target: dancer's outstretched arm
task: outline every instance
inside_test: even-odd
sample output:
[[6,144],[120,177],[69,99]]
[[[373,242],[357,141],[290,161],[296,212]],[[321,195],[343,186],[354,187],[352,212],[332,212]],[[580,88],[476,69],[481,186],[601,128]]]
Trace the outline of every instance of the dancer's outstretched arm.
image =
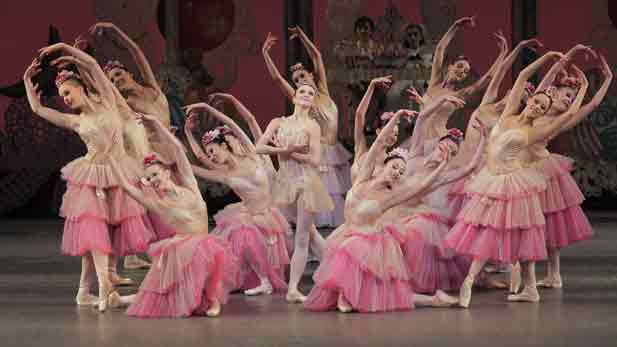
[[454,182],[467,176],[477,167],[481,159],[485,149],[486,141],[488,135],[488,131],[485,126],[480,119],[476,119],[472,125],[476,129],[480,132],[481,136],[480,142],[477,148],[471,161],[464,167],[452,170],[446,171],[438,181],[434,188]]
[[289,100],[293,100],[295,90],[280,73],[270,56],[270,50],[276,42],[277,38],[270,33],[268,34],[262,48],[262,54],[264,58],[268,71],[277,84],[281,89],[283,93]]
[[240,127],[229,117],[210,105],[202,102],[203,103],[198,103],[187,106],[186,112],[190,114],[194,110],[202,109],[206,111],[219,121],[228,126],[231,130],[233,134],[241,143],[244,146],[251,152],[255,152],[255,147],[252,141]]
[[567,74],[566,70],[566,65],[571,62],[575,55],[580,52],[590,55],[596,58],[597,54],[588,46],[578,44],[573,47],[565,54],[565,58],[560,60],[552,66],[544,77],[539,85],[536,89],[543,91],[554,84],[554,82],[558,75],[563,74]]
[[356,162],[367,152],[368,148],[364,131],[366,116],[371,100],[375,90],[379,85],[387,89],[392,84],[391,76],[386,76],[373,79],[369,84],[365,93],[357,108],[355,115],[354,134],[354,162]]
[[289,34],[289,39],[299,38],[306,50],[313,64],[315,71],[317,74],[317,85],[319,92],[329,96],[329,93],[325,65],[323,61],[322,55],[317,47],[308,37],[299,26],[294,26],[296,27],[288,28]]
[[154,199],[149,198],[139,189],[129,182],[123,171],[122,167],[120,165],[117,161],[115,157],[109,156],[109,161],[111,168],[119,183],[121,188],[129,195],[134,199],[151,211],[158,212],[159,206]]
[[471,27],[475,27],[475,17],[465,17],[457,20],[442,37],[435,49],[434,57],[432,67],[431,75],[429,83],[429,88],[437,85],[444,81],[444,69],[445,57],[447,48],[460,28],[466,26]]

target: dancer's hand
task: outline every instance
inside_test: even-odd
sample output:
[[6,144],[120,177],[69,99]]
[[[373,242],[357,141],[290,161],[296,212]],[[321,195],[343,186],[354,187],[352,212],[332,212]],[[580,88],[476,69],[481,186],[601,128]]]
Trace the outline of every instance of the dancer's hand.
[[55,52],[65,50],[71,47],[65,43],[60,42],[46,47],[41,48],[38,52],[39,54],[39,60],[43,60],[44,57]]
[[233,95],[225,93],[214,93],[208,96],[208,103],[212,106],[220,110],[222,106],[225,102],[232,103],[235,101],[235,97]]
[[296,38],[300,38],[300,37],[303,33],[302,29],[298,26],[296,26],[288,28],[289,38],[291,40]]
[[288,154],[294,153],[298,153],[305,154],[309,153],[309,145],[307,144],[290,144],[292,145],[288,145],[286,148]]
[[70,65],[75,65],[77,64],[77,60],[75,57],[71,56],[62,56],[50,62],[50,65],[57,67],[59,69],[64,69]]
[[472,125],[473,128],[479,131],[480,134],[484,137],[486,137],[488,134],[488,130],[486,126],[479,117],[475,117],[473,122]]
[[75,40],[75,41],[72,46],[80,50],[85,50],[89,45],[89,41],[86,39],[81,35],[79,35]]
[[411,119],[419,115],[419,112],[417,111],[405,109],[401,109],[396,112],[397,117],[398,116],[403,117],[410,121],[411,121]]
[[88,31],[90,35],[100,37],[107,33],[115,33],[119,31],[119,29],[115,24],[108,22],[99,22],[90,27]]
[[453,95],[446,95],[448,96],[444,96],[444,101],[452,104],[457,108],[461,108],[465,106],[466,104],[465,100]]
[[494,35],[496,38],[498,42],[498,46],[501,53],[503,54],[507,52],[508,50],[508,42],[503,33],[500,29],[499,31],[495,32]]
[[274,36],[269,32],[267,35],[267,36],[262,47],[262,53],[265,54],[269,54],[269,52],[272,47],[276,43],[277,39],[275,36]]
[[383,88],[387,90],[388,89],[389,89],[392,83],[392,75],[388,75],[383,77],[379,77],[372,79],[370,83],[374,85],[374,86],[378,86]]
[[463,27],[461,26],[471,27],[475,27],[476,25],[476,15],[475,15],[471,17],[464,17],[459,19],[455,21],[454,25],[456,26]]
[[597,54],[593,49],[592,51],[591,46],[587,46],[582,44],[578,44],[573,47],[567,52],[566,56],[570,61],[577,53],[581,52],[583,53],[586,60],[588,60],[591,56],[591,58],[596,59],[598,58]]
[[527,48],[535,52],[537,52],[540,48],[544,48],[544,46],[538,39],[534,38],[533,38],[531,39],[530,39],[519,42],[518,46],[522,48]]
[[421,106],[425,104],[425,102],[423,98],[415,88],[415,87],[412,86],[405,90],[409,99],[416,102],[417,104]]

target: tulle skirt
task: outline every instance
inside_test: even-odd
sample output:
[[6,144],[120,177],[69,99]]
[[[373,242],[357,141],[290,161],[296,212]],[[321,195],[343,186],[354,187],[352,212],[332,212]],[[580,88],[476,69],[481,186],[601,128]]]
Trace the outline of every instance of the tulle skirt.
[[[61,249],[63,254],[81,256],[89,252],[113,253],[120,256],[145,252],[150,242],[155,239],[151,224],[144,208],[121,189],[109,165],[93,164],[83,157],[70,162],[62,170],[62,177],[67,183],[67,189],[64,195],[59,214],[66,219],[65,223]],[[134,162],[131,158],[127,157],[120,162],[130,180],[137,182],[138,178],[134,167]]]
[[353,156],[339,143],[332,145],[322,143],[322,164],[319,169],[319,175],[334,204],[334,209],[329,212],[323,212],[316,215],[315,220],[316,227],[336,227],[344,222],[344,198],[347,191],[351,188],[350,167],[349,162]]
[[556,154],[551,155],[534,163],[534,167],[545,176],[547,183],[547,189],[540,193],[540,200],[546,220],[546,243],[548,248],[563,248],[579,241],[591,238],[593,234],[591,225],[580,206],[585,198],[570,173],[573,165],[572,159]]
[[272,194],[274,201],[277,206],[284,207],[291,205],[301,200],[306,210],[316,213],[329,212],[334,209],[334,204],[324,184],[319,177],[317,169],[305,164],[299,164],[291,160],[282,162],[277,174],[272,189]]
[[338,234],[335,240],[330,242],[323,260],[313,277],[315,285],[309,294],[304,308],[315,311],[325,311],[336,307],[338,297],[341,292],[355,311],[363,312],[379,312],[401,310],[411,310],[414,306],[414,294],[411,275],[400,247],[400,234],[394,226],[388,226],[379,231],[363,230],[356,228],[351,228]]
[[152,258],[153,264],[142,283],[134,301],[127,310],[128,315],[144,318],[181,317],[204,314],[215,300],[222,304],[227,303],[229,291],[237,287],[239,268],[238,263],[229,246],[223,239],[205,233],[177,236],[154,243],[149,250],[149,254]]
[[447,236],[444,245],[453,249],[456,253],[478,259],[495,261],[501,263],[513,263],[517,261],[534,261],[546,259],[545,234],[545,221],[540,202],[539,194],[547,188],[544,177],[533,169],[522,168],[510,173],[497,175],[491,173],[485,167],[468,185],[465,192],[468,199],[457,216],[456,223]]
[[240,260],[240,279],[239,288],[244,289],[254,288],[260,284],[254,269],[266,275],[275,289],[286,290],[285,277],[285,270],[290,261],[285,239],[287,234],[291,232],[289,225],[278,209],[272,208],[257,215],[250,212],[244,203],[230,204],[214,216],[216,227],[212,233],[226,240],[231,245],[232,253]]

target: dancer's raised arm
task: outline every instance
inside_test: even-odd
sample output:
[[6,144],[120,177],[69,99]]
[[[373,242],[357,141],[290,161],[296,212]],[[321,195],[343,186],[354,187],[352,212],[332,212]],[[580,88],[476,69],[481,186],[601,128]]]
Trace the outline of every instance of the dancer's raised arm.
[[286,97],[291,100],[294,96],[295,90],[280,73],[270,56],[270,50],[276,42],[277,38],[270,33],[268,34],[262,48],[262,54],[264,58],[268,71],[277,84],[281,89]]
[[465,17],[457,20],[442,37],[436,47],[433,61],[429,87],[435,86],[442,82],[445,76],[444,69],[446,50],[460,28],[466,26],[471,27],[475,27],[475,17]]
[[296,26],[288,29],[289,33],[289,39],[299,38],[304,46],[313,64],[315,72],[317,73],[317,85],[319,92],[324,94],[329,95],[325,65],[321,54],[319,50],[316,46],[308,37],[303,31],[300,27]]
[[112,171],[117,179],[121,188],[129,195],[134,199],[144,206],[149,210],[153,211],[157,211],[159,207],[155,199],[148,198],[142,191],[130,183],[124,173],[123,169],[114,157],[110,155],[109,161]]
[[485,150],[486,141],[488,136],[488,131],[486,127],[480,119],[475,119],[472,125],[474,128],[480,132],[481,136],[480,142],[476,149],[474,155],[471,160],[466,166],[456,169],[446,171],[438,181],[436,185],[439,186],[445,185],[454,182],[467,176],[472,173],[474,169],[478,166],[483,155]]
[[364,131],[366,120],[366,115],[373,95],[375,90],[379,85],[386,89],[389,88],[392,82],[391,76],[386,76],[373,79],[369,84],[365,93],[356,110],[355,116],[354,133],[354,163],[367,152],[368,148]]
[[219,121],[228,126],[231,131],[235,137],[239,139],[242,145],[249,149],[249,151],[253,152],[255,151],[255,147],[252,141],[240,127],[229,117],[210,105],[206,103],[195,103],[197,104],[188,105],[186,112],[190,114],[192,110],[202,109],[206,111]]
[[504,37],[497,35],[500,52],[498,56],[489,69],[484,75],[471,85],[460,90],[458,94],[461,98],[466,99],[483,90],[486,88],[493,77],[496,71],[506,57],[508,50],[508,46],[507,42]]

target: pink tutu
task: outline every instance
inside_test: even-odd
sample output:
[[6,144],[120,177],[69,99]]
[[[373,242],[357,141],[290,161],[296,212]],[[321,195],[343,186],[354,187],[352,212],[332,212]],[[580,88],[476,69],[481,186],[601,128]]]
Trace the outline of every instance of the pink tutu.
[[519,169],[509,174],[493,175],[485,167],[467,187],[465,194],[469,198],[457,216],[457,222],[446,237],[445,245],[459,254],[473,257],[477,259],[490,260],[502,263],[513,263],[517,261],[533,261],[546,259],[545,238],[545,221],[539,197],[539,193],[546,189],[544,177],[532,169]]
[[592,227],[580,206],[584,200],[584,196],[570,173],[573,163],[572,159],[556,154],[551,155],[534,163],[534,167],[545,176],[547,183],[547,189],[540,193],[540,200],[546,220],[546,234],[547,248],[560,248],[568,246],[573,243],[591,238],[593,234]]
[[175,230],[162,221],[160,217],[155,213],[148,213],[148,217],[150,221],[152,226],[152,230],[154,231],[156,237],[156,241],[167,239],[175,236]]
[[414,294],[410,273],[399,245],[400,241],[400,235],[392,225],[379,232],[374,232],[351,229],[341,233],[341,237],[330,244],[322,261],[314,276],[315,285],[310,292],[304,305],[307,309],[317,311],[325,311],[336,307],[338,297],[341,292],[354,309],[360,312],[378,312],[400,310],[408,310],[414,307]]
[[405,237],[402,248],[412,273],[414,288],[421,293],[433,293],[437,290],[451,291],[459,289],[469,269],[470,263],[465,257],[456,255],[452,250],[446,249],[443,242],[450,229],[448,219],[440,216],[436,213],[417,213],[404,222]]
[[318,213],[315,218],[315,223],[317,227],[336,227],[344,222],[344,196],[351,186],[350,170],[350,166],[349,162],[353,156],[338,142],[334,145],[321,143],[322,153],[319,175],[334,203],[334,210],[327,212]]
[[[68,164],[62,170],[62,176],[67,182],[67,187],[60,210],[60,215],[66,219],[62,243],[62,253],[70,255],[83,255],[91,250],[106,253],[112,252],[117,255],[124,255],[144,252],[154,237],[144,208],[121,189],[116,181],[113,173],[108,165],[92,164],[85,158],[79,158]],[[129,174],[129,178],[137,180]],[[130,165],[127,159],[126,165]]]
[[257,276],[253,270],[253,266],[261,272],[267,275],[275,290],[287,290],[284,278],[285,270],[290,261],[285,241],[286,234],[290,231],[290,226],[278,209],[272,208],[257,215],[251,214],[244,203],[235,203],[228,206],[214,216],[217,225],[213,233],[228,241],[231,246],[232,253],[241,261],[239,288],[244,289],[254,288],[260,284]]
[[227,303],[229,291],[237,286],[238,268],[237,262],[226,242],[217,237],[204,233],[198,234],[177,236],[154,243],[148,251],[153,260],[153,264],[142,283],[134,301],[127,310],[128,315],[144,318],[173,317],[184,317],[203,314],[207,311],[211,304],[215,300],[222,304]]

